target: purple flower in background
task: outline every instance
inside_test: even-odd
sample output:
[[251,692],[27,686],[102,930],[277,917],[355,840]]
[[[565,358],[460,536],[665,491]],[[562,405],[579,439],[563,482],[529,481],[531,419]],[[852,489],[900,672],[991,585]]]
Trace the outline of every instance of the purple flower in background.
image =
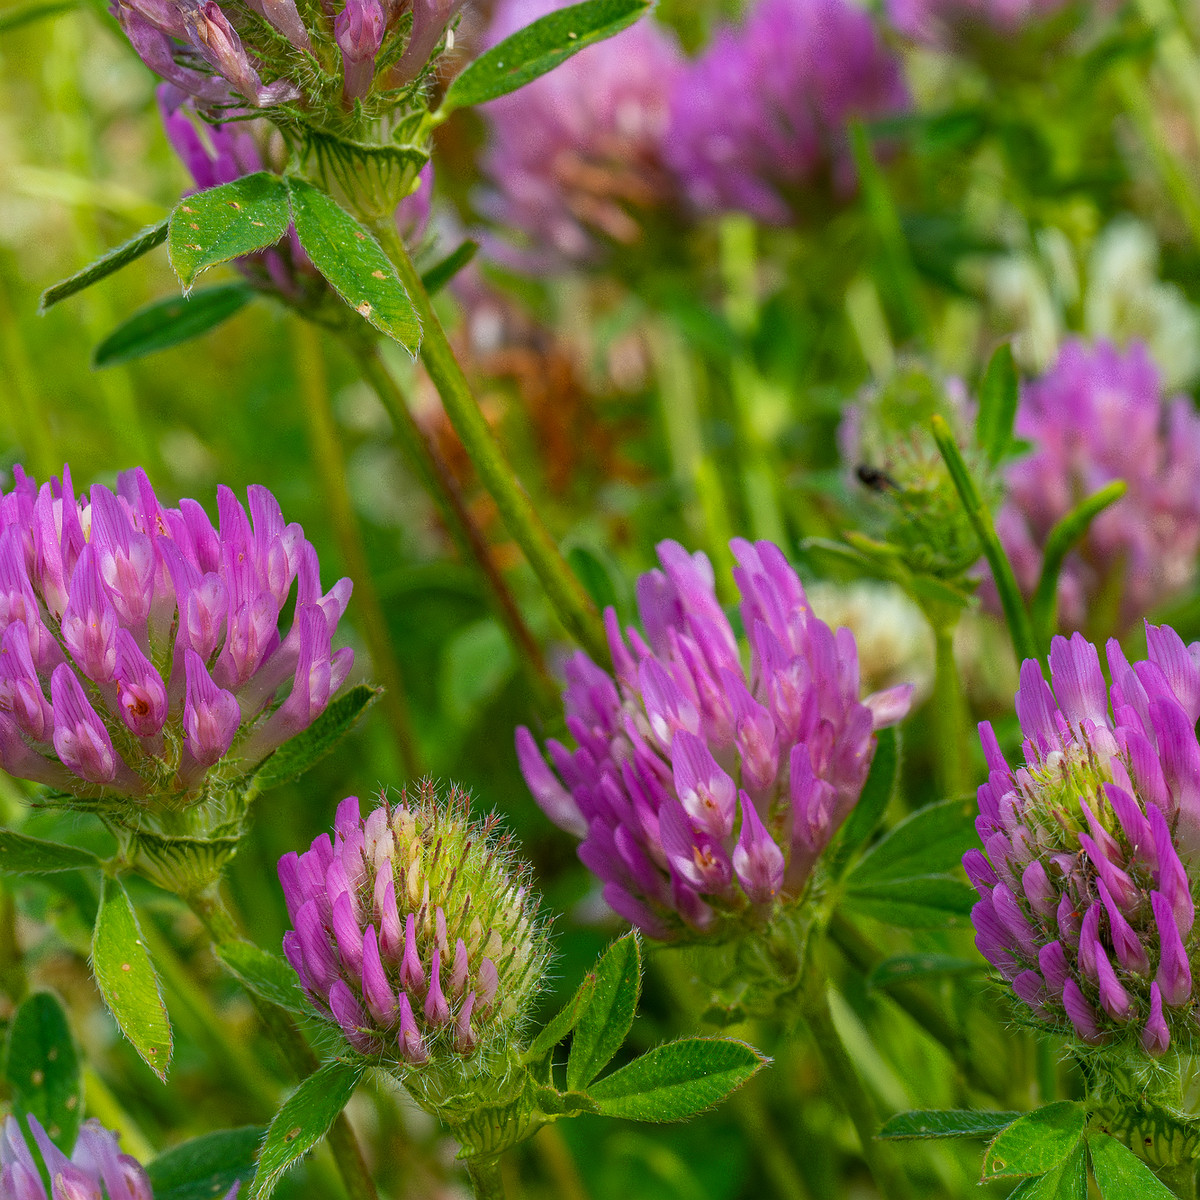
[[[172,797],[174,803],[202,798],[209,770],[220,762],[221,779],[234,779],[316,719],[345,680],[354,659],[350,648],[333,651],[332,637],[351,594],[349,578],[322,594],[316,553],[297,524],[286,524],[274,496],[260,485],[248,489],[250,517],[229,488],[219,488],[217,529],[194,499],[165,509],[141,469],[120,474],[115,492],[99,484],[77,498],[68,471],[40,487],[18,467],[12,491],[0,497],[0,767],[12,774],[85,797],[125,798]],[[296,583],[292,628],[280,629],[280,615]]]
[[[103,1195],[109,1200],[153,1200],[153,1192],[146,1173],[135,1159],[120,1152],[117,1135],[105,1129],[95,1120],[84,1121],[80,1129],[72,1154],[68,1158],[54,1145],[35,1116],[29,1114],[27,1118],[30,1130],[45,1163],[50,1180],[50,1190],[48,1195],[32,1152],[26,1141],[17,1118],[10,1116],[5,1119],[0,1145],[0,1195],[6,1200],[98,1200]],[[235,1200],[241,1184],[236,1182],[225,1196],[225,1200]]]
[[603,882],[608,905],[653,937],[711,932],[750,913],[761,915],[800,896],[817,860],[860,796],[875,749],[874,730],[903,718],[912,696],[909,684],[859,700],[858,654],[849,630],[832,631],[813,615],[798,577],[775,545],[733,541],[742,620],[750,645],[750,670],[744,670],[732,628],[715,597],[713,570],[704,554],[690,555],[674,541],[658,545],[661,568],[641,575],[636,592],[643,630],[622,634],[613,609],[605,614],[615,669],[615,679],[580,651],[567,663],[566,723],[578,749],[549,740],[550,769],[527,729],[517,730],[517,750],[523,774],[536,800],[555,824],[582,839],[578,856]]
[[338,806],[333,837],[320,835],[307,852],[286,854],[279,862],[279,875],[293,928],[284,937],[284,952],[317,1010],[340,1028],[355,1051],[402,1067],[422,1064],[436,1055],[469,1056],[521,1023],[547,963],[547,947],[526,869],[511,853],[507,838],[495,837],[495,817],[480,824],[470,821],[467,796],[455,787],[444,800],[430,783],[421,784],[415,797],[405,793],[394,807],[385,795],[364,820],[356,796]]
[[1096,648],[1079,633],[1051,642],[1049,686],[1035,661],[1024,661],[1015,707],[1022,728],[1024,764],[1014,771],[1003,757],[989,722],[979,726],[990,776],[979,790],[978,832],[984,848],[969,851],[962,861],[981,898],[972,913],[978,948],[1038,1019],[1093,1044],[1118,1036],[1138,1039],[1148,1055],[1162,1056],[1176,1033],[1188,1045],[1195,1029],[1191,963],[1196,948],[1192,886],[1186,864],[1200,851],[1200,748],[1194,728],[1200,713],[1200,642],[1186,647],[1173,628],[1147,626],[1148,660],[1129,665],[1115,639],[1106,646],[1112,689],[1106,687]]
[[[529,240],[529,253],[521,259],[523,265],[546,268],[561,261],[594,258],[605,241],[629,246],[640,239],[644,213],[671,200],[675,191],[662,163],[671,89],[684,64],[672,35],[645,18],[613,38],[590,47],[527,86],[487,104],[482,110],[490,127],[491,138],[482,169],[495,188],[483,205],[491,216]],[[493,44],[563,5],[547,0],[501,0],[488,37]]]
[[702,211],[744,211],[767,223],[785,224],[791,221],[804,193],[827,183],[843,198],[855,186],[855,171],[847,140],[846,125],[852,117],[872,118],[906,110],[910,102],[897,59],[884,46],[868,14],[848,0],[759,0],[740,27],[719,29],[709,50],[681,77],[672,97],[666,156],[691,201]]
[[1069,340],[1046,375],[1024,387],[1015,423],[1016,435],[1031,442],[1034,450],[1005,469],[1009,498],[997,518],[997,529],[1023,591],[1032,595],[1040,574],[1046,540],[1053,526],[1081,500],[1116,478],[1126,480],[1129,492],[1097,517],[1080,545],[1067,557],[1059,581],[1059,620],[1062,628],[1084,627],[1102,606],[1106,628],[1127,628],[1163,600],[1192,583],[1200,537],[1200,422],[1188,397],[1163,398],[1158,371],[1143,344],[1135,343],[1124,353],[1103,340],[1092,346]]

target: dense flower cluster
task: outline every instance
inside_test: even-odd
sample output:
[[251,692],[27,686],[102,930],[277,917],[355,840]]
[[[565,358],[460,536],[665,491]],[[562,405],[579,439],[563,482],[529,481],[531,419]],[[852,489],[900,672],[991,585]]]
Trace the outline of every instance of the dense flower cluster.
[[683,74],[672,96],[667,156],[689,198],[702,210],[742,210],[766,222],[784,224],[792,220],[804,193],[823,183],[830,183],[835,194],[844,195],[853,188],[856,175],[846,136],[846,123],[853,117],[872,118],[905,110],[910,102],[898,60],[886,49],[868,14],[849,0],[759,0],[740,28],[720,30],[707,52]]
[[[120,1152],[117,1135],[105,1129],[95,1120],[87,1120],[80,1128],[75,1146],[69,1159],[54,1145],[35,1116],[29,1113],[27,1120],[49,1175],[50,1191],[48,1195],[33,1155],[22,1133],[18,1120],[11,1116],[6,1118],[0,1144],[0,1195],[6,1200],[98,1200],[102,1196],[109,1200],[153,1200],[153,1192],[146,1173],[134,1158]],[[240,1186],[235,1183],[223,1200],[235,1200]]]
[[1193,581],[1200,534],[1200,419],[1187,396],[1164,400],[1157,370],[1144,347],[1136,342],[1124,353],[1102,340],[1091,347],[1074,340],[1065,344],[1049,373],[1024,387],[1015,425],[1016,436],[1030,441],[1035,449],[1006,469],[1008,499],[997,518],[997,530],[1023,591],[1031,595],[1039,579],[1046,540],[1053,526],[1080,501],[1114,479],[1124,479],[1129,492],[1094,520],[1080,546],[1067,557],[1059,581],[1059,619],[1063,628],[1091,627],[1098,614],[1105,627],[1127,628],[1158,603]]
[[[286,161],[280,137],[265,120],[241,120],[211,125],[204,120],[194,100],[170,84],[162,84],[157,93],[163,125],[170,144],[200,190],[209,189],[264,170],[281,170]],[[276,246],[235,260],[238,267],[255,286],[278,294],[295,305],[326,290],[291,228],[286,238]],[[418,241],[427,225],[431,210],[432,164],[428,162],[416,178],[416,190],[398,205],[395,215],[396,225],[405,241]]]
[[[219,530],[194,499],[165,509],[141,469],[119,475],[115,492],[99,484],[77,498],[68,471],[40,487],[18,467],[13,489],[0,498],[0,766],[9,773],[85,797],[159,799],[175,805],[201,799],[211,773],[224,780],[243,772],[317,718],[346,678],[354,657],[349,647],[334,652],[331,640],[351,594],[349,578],[322,595],[317,554],[297,524],[286,524],[276,499],[260,485],[249,488],[250,518],[229,488],[218,489]],[[295,580],[295,615],[288,631],[278,627]]]
[[963,863],[981,898],[972,913],[980,952],[1002,973],[1035,1016],[1092,1044],[1130,1033],[1151,1056],[1162,1056],[1177,1033],[1187,1044],[1196,1028],[1191,963],[1196,947],[1191,881],[1185,866],[1200,848],[1200,748],[1194,727],[1200,714],[1200,642],[1187,647],[1172,628],[1147,626],[1149,658],[1130,666],[1114,639],[1107,646],[1112,688],[1107,690],[1097,651],[1081,634],[1053,639],[1049,686],[1035,661],[1024,662],[1015,707],[1024,733],[1024,764],[1014,771],[1007,763],[988,722],[980,730],[990,774],[978,791],[980,816],[976,825],[985,850],[969,850]]
[[604,896],[612,908],[655,938],[719,931],[724,924],[799,897],[819,856],[859,798],[875,749],[874,729],[902,718],[909,706],[911,687],[906,685],[859,700],[857,650],[849,630],[833,631],[813,615],[799,579],[776,545],[733,541],[743,624],[751,647],[749,674],[743,667],[733,629],[715,597],[713,570],[704,554],[690,555],[673,541],[658,546],[661,568],[641,575],[636,592],[644,634],[629,628],[627,642],[611,609],[605,614],[616,679],[580,651],[567,664],[566,725],[579,746],[573,752],[553,739],[547,745],[554,771],[545,763],[528,729],[517,730],[517,751],[526,781],[543,810],[559,827],[582,838],[578,856],[604,882]]
[[113,11],[137,53],[153,71],[207,108],[248,106],[263,109],[284,105],[326,119],[339,110],[358,111],[377,97],[380,114],[394,108],[421,78],[465,0],[347,0],[307,23],[294,0],[227,0],[223,8],[216,0],[114,0]]
[[[670,35],[646,18],[613,38],[590,47],[527,86],[488,104],[483,110],[491,127],[491,143],[482,167],[495,187],[485,206],[505,226],[527,236],[544,257],[583,259],[596,254],[602,241],[631,245],[641,237],[640,214],[671,199],[674,189],[662,161],[671,87],[682,69],[682,55]],[[499,5],[488,36],[495,43],[562,5],[546,0],[506,0]]]
[[293,927],[284,937],[284,951],[317,1010],[338,1025],[353,1049],[401,1065],[419,1065],[438,1055],[466,1055],[519,1027],[546,965],[549,953],[525,867],[513,858],[506,839],[494,837],[495,818],[481,824],[470,821],[467,797],[455,787],[445,799],[427,782],[392,806],[385,795],[364,820],[356,796],[338,805],[333,838],[322,834],[304,854],[288,853],[279,862],[279,874]]

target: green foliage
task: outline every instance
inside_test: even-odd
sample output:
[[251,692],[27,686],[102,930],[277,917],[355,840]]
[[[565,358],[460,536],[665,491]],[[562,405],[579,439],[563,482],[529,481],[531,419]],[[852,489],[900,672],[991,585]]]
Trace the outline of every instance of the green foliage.
[[236,978],[252,993],[268,1003],[300,1015],[309,1015],[311,1008],[300,986],[294,969],[285,961],[248,942],[234,941],[222,944],[216,951],[218,957]]
[[568,1091],[583,1091],[611,1059],[623,1043],[633,1022],[641,987],[641,946],[637,933],[630,933],[619,939],[605,952],[595,968],[595,984],[590,998],[578,1019],[567,1065],[566,1076]]
[[87,850],[27,836],[12,830],[4,829],[0,831],[0,871],[18,874],[48,874],[57,872],[100,867],[100,861],[96,856]]
[[218,1132],[192,1139],[160,1155],[146,1166],[156,1200],[215,1200],[224,1196],[235,1182],[249,1182],[254,1173],[256,1158],[265,1130],[252,1126]]
[[1062,1164],[1081,1142],[1087,1119],[1086,1109],[1076,1102],[1063,1101],[1044,1106],[1019,1118],[996,1135],[985,1151],[982,1172],[983,1179],[1018,1177],[1043,1174]]
[[41,296],[38,309],[43,313],[55,305],[117,271],[163,243],[168,237],[168,220],[164,220],[143,230],[139,234],[104,254],[90,265],[66,279],[46,289]]
[[479,249],[479,244],[471,239],[465,239],[457,248],[436,263],[422,274],[422,283],[429,295],[433,296],[447,286],[459,272],[465,268],[474,258]]
[[979,407],[976,422],[976,440],[993,467],[999,465],[1009,450],[1012,440],[1014,423],[1019,402],[1019,382],[1010,344],[1006,343],[997,348],[988,364],[979,392]]
[[1087,1136],[1087,1146],[1093,1172],[1102,1200],[1171,1200],[1173,1193],[1160,1181],[1143,1161],[1138,1158],[1124,1145],[1113,1137],[1092,1130]]
[[92,964],[97,986],[119,1027],[146,1063],[164,1082],[170,1066],[173,1048],[172,1031],[158,978],[131,902],[123,886],[118,880],[105,876],[103,883],[100,905],[92,941]]
[[908,1111],[891,1118],[880,1128],[878,1136],[885,1140],[930,1140],[948,1138],[990,1138],[1003,1131],[1022,1116],[1017,1112],[993,1112],[977,1110]]
[[858,801],[850,813],[829,853],[830,871],[836,877],[842,873],[855,854],[871,837],[895,793],[900,773],[901,751],[900,735],[896,729],[888,727],[879,731],[874,756],[868,776]]
[[69,1154],[74,1144],[82,1117],[83,1097],[79,1058],[63,1008],[54,996],[44,991],[31,995],[19,1006],[9,1025],[4,1057],[4,1078],[11,1092],[13,1111],[18,1117],[34,1115],[58,1147]]
[[458,75],[448,90],[437,115],[443,119],[456,109],[480,104],[516,90],[552,69],[587,46],[615,35],[639,19],[649,9],[649,0],[585,0],[585,2],[560,9],[544,16],[487,51]]

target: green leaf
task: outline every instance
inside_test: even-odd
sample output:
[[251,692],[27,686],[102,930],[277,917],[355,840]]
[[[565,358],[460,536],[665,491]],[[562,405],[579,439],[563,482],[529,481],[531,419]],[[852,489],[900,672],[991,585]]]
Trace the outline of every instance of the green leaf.
[[204,270],[273,245],[286,234],[290,222],[287,184],[281,177],[265,172],[258,172],[186,197],[179,202],[170,217],[168,245],[171,264],[185,291],[190,290],[195,280]]
[[1122,1143],[1108,1135],[1092,1131],[1087,1140],[1093,1173],[1103,1200],[1173,1200],[1174,1195],[1139,1158]]
[[368,685],[357,685],[336,699],[311,726],[287,742],[262,762],[253,775],[251,785],[255,794],[286,783],[300,776],[331,751],[351,730],[366,711],[378,698],[382,690]]
[[711,1038],[689,1038],[657,1047],[592,1085],[587,1091],[601,1114],[635,1120],[658,1122],[681,1120],[710,1108],[748,1080],[768,1061],[750,1045],[733,1039]]
[[552,69],[587,46],[614,36],[633,23],[647,11],[651,0],[587,0],[582,3],[557,10],[521,29],[481,56],[460,73],[449,88],[436,117],[440,121],[457,109],[483,103],[516,90]]
[[0,15],[0,34],[8,33],[14,30],[43,19],[59,15],[79,7],[79,0],[30,0],[30,2],[6,8]]
[[637,932],[630,932],[614,942],[599,959],[594,971],[595,985],[591,999],[578,1019],[568,1059],[566,1078],[568,1091],[583,1091],[610,1060],[623,1043],[632,1024],[640,994],[641,972],[641,946]]
[[89,851],[71,846],[38,839],[9,830],[0,830],[0,871],[17,874],[46,874],[79,869],[96,868],[101,865],[100,859]]
[[92,944],[93,968],[98,988],[121,1030],[159,1078],[165,1082],[170,1063],[173,1045],[171,1028],[158,979],[129,898],[122,884],[117,880],[105,876]]
[[326,1064],[300,1084],[284,1104],[272,1121],[262,1148],[257,1169],[247,1200],[267,1200],[288,1169],[322,1140],[351,1097],[365,1070],[364,1066],[336,1060]]
[[1083,500],[1054,525],[1046,539],[1042,569],[1030,608],[1035,631],[1047,642],[1055,631],[1058,581],[1065,558],[1086,535],[1091,524],[1103,511],[1125,495],[1127,486],[1124,480],[1114,480]]
[[567,562],[595,604],[598,610],[602,612],[609,607],[618,608],[618,598],[611,569],[601,556],[587,546],[575,545],[566,552]]
[[473,260],[479,248],[479,243],[467,238],[452,252],[423,273],[422,282],[427,293],[432,296],[440,291],[463,269]]
[[963,854],[980,842],[974,822],[978,809],[974,799],[958,798],[936,803],[916,811],[895,826],[860,859],[848,877],[851,887],[910,877],[944,873],[959,867]]
[[868,988],[884,989],[916,979],[979,972],[984,968],[980,962],[942,954],[926,953],[915,953],[888,958],[874,967],[867,978]]
[[1062,1101],[1045,1106],[1021,1117],[1001,1131],[989,1145],[984,1155],[982,1180],[1044,1174],[1063,1163],[1079,1143],[1083,1135],[1087,1117],[1084,1107],[1075,1101]]
[[39,312],[44,314],[49,308],[119,270],[167,240],[169,220],[165,219],[157,224],[146,228],[129,240],[111,250],[80,271],[48,288],[42,293],[39,304]]
[[991,1138],[1020,1118],[1022,1114],[1012,1111],[941,1110],[917,1110],[896,1115],[884,1123],[877,1136],[880,1140],[921,1140],[955,1138]]
[[543,1058],[569,1033],[575,1028],[582,1014],[593,998],[596,987],[596,972],[588,972],[572,998],[537,1035],[523,1055],[524,1063],[534,1063]]
[[190,293],[190,297],[171,296],[145,306],[111,332],[93,351],[93,367],[101,368],[122,364],[200,337],[233,316],[254,296],[253,290],[247,284],[236,282]]
[[998,465],[1010,447],[1019,399],[1019,382],[1010,344],[1004,343],[994,352],[986,370],[979,392],[979,407],[976,423],[976,439],[992,465]]
[[411,301],[392,264],[370,232],[328,195],[302,180],[290,179],[291,209],[300,242],[313,264],[343,300],[373,326],[396,341],[415,357],[421,343],[421,325]]
[[942,875],[930,875],[848,887],[843,897],[844,906],[891,925],[915,928],[947,928],[961,925],[979,898],[973,888],[959,881]]
[[19,1117],[32,1113],[46,1130],[53,1142],[68,1156],[72,1151],[81,1120],[83,1096],[79,1060],[64,1010],[56,998],[41,991],[26,998],[13,1016],[8,1031],[4,1073],[12,1094],[13,1113]]
[[1022,1180],[1010,1194],[1009,1200],[1088,1200],[1087,1175],[1087,1159],[1085,1143],[1081,1141],[1062,1164],[1045,1174]]
[[222,944],[216,948],[216,954],[230,971],[249,991],[270,1003],[301,1015],[311,1015],[311,1006],[306,1001],[294,970],[286,961],[248,942],[238,941]]
[[194,1138],[160,1155],[146,1166],[155,1200],[219,1200],[239,1181],[247,1181],[253,1176],[258,1149],[266,1130],[261,1127],[240,1127]]
[[900,739],[897,729],[889,727],[879,731],[877,735],[877,745],[868,776],[858,801],[844,824],[831,860],[831,869],[835,877],[840,877],[855,851],[865,844],[880,821],[895,791],[899,775],[900,759]]

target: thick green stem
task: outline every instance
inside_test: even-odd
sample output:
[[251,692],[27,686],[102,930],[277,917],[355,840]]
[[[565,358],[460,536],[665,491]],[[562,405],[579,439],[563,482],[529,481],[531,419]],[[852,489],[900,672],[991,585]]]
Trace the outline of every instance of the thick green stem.
[[[349,1200],[379,1200],[377,1191],[369,1173],[355,1134],[343,1111],[338,1116],[326,1137]],[[303,1080],[316,1071],[319,1065],[317,1057],[286,1011],[261,999],[253,993],[248,993],[255,1010],[298,1079]],[[215,886],[208,891],[185,898],[217,946],[243,940],[236,920]]]
[[823,1066],[826,1085],[837,1097],[856,1129],[865,1161],[884,1200],[911,1200],[913,1193],[900,1165],[895,1159],[891,1147],[877,1140],[876,1135],[881,1123],[874,1103],[844,1045],[834,1022],[829,1005],[827,989],[823,979],[814,979],[806,991],[802,1004],[802,1015],[809,1027],[813,1042]]
[[492,550],[469,511],[455,477],[430,438],[414,418],[401,391],[381,357],[376,343],[360,338],[345,339],[366,381],[389,413],[404,456],[435,504],[464,561],[474,564],[482,578],[496,612],[530,678],[539,700],[547,704],[557,702],[558,691],[548,670],[542,649],[529,629],[497,565]]
[[370,650],[374,676],[383,686],[382,706],[392,729],[405,775],[414,779],[422,773],[421,756],[414,731],[402,673],[394,652],[383,609],[374,586],[359,523],[349,496],[345,459],[331,406],[318,330],[309,323],[297,320],[292,323],[297,383],[303,401],[311,451],[317,467],[323,498],[335,531],[342,557],[355,585],[354,611]]
[[466,1169],[473,1188],[476,1200],[506,1200],[506,1192],[499,1157],[483,1159],[469,1158],[466,1163]]
[[971,784],[971,774],[966,733],[967,714],[953,645],[957,618],[949,620],[939,620],[934,623],[935,647],[935,680],[932,701],[936,761],[941,792],[944,798],[957,797],[969,791]]
[[497,438],[481,412],[423,284],[390,218],[375,223],[374,230],[409,295],[423,327],[421,358],[448,415],[482,481],[496,503],[506,527],[530,563],[563,625],[600,665],[608,665],[610,657],[602,622],[591,598],[575,576],[506,459]]

